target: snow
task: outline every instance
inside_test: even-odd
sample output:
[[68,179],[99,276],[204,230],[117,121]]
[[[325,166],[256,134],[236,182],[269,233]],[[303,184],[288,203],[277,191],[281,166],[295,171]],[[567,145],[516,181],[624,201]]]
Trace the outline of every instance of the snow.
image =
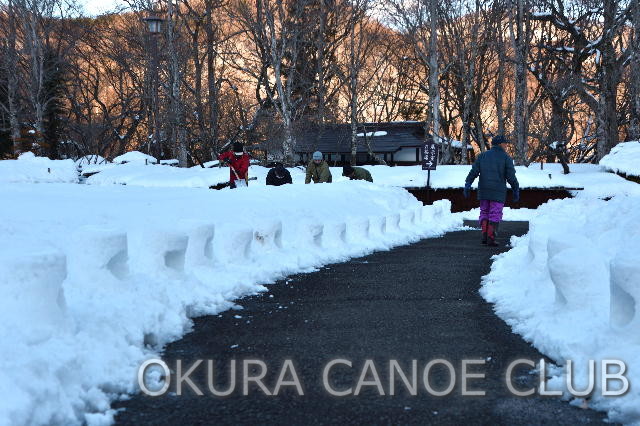
[[[439,144],[443,143],[441,142],[443,141],[449,144],[453,147],[456,148],[461,149],[463,145],[461,141],[450,139],[438,138],[441,139],[435,143]],[[467,147],[469,150],[473,149],[472,145],[468,144]]]
[[[375,131],[373,132],[368,132],[366,133],[366,137],[371,137],[384,136],[388,135],[386,131]],[[358,132],[357,137],[365,137],[365,133],[359,133]]]
[[4,160],[0,161],[0,183],[37,182],[43,183],[60,182],[76,182],[78,178],[76,166],[72,160],[51,160],[45,157],[36,157],[32,152],[27,152],[20,155],[17,160]]
[[113,163],[133,163],[135,162],[140,163],[158,163],[156,158],[138,151],[130,151],[113,159]]
[[[405,166],[399,167],[377,166],[363,166],[371,172],[374,182],[382,185],[412,187],[425,187],[427,180],[427,172],[422,170],[421,166]],[[522,167],[518,166],[515,171],[521,188],[581,188],[580,184],[573,180],[572,175],[553,174],[535,167]],[[431,187],[436,189],[457,188],[464,187],[466,177],[472,166],[458,165],[439,165],[436,170],[431,172]],[[478,178],[471,187],[476,188],[478,183]]]
[[[419,167],[364,166],[371,171],[375,184],[347,180],[339,167],[331,168],[334,184],[304,185],[304,167],[290,168],[294,185],[265,187],[267,168],[252,165],[249,175],[259,177],[247,189],[212,191],[209,186],[228,181],[229,168],[176,168],[133,159],[125,164],[86,165],[82,168],[101,167],[100,172],[86,179],[89,185],[76,185],[76,166],[72,160],[53,161],[24,153],[18,160],[0,161],[0,183],[0,197],[7,201],[0,212],[0,284],[4,291],[0,303],[0,359],[4,368],[0,372],[0,424],[107,424],[113,421],[112,401],[136,390],[136,367],[190,330],[192,317],[233,308],[242,296],[268,291],[266,285],[293,273],[313,271],[321,266],[461,228],[463,218],[477,220],[478,210],[451,215],[448,200],[425,207],[400,187],[425,186],[427,173]],[[640,297],[637,258],[640,240],[640,186],[605,170],[605,165],[571,164],[571,175],[564,175],[558,163],[515,168],[522,188],[579,187],[574,199],[552,201],[537,209],[505,209],[505,220],[531,220],[529,235],[512,239],[513,250],[496,257],[490,274],[483,278],[482,295],[495,305],[496,312],[520,334],[560,365],[572,358],[580,369],[581,360],[611,358],[627,361],[630,382],[640,381]],[[588,403],[594,408],[608,411],[612,421],[640,422],[640,395],[633,391],[622,398],[595,397]],[[430,174],[433,188],[461,188],[471,166],[441,166]],[[564,370],[559,368],[549,386],[558,386]]]
[[[165,166],[153,164],[128,163],[114,167],[101,167],[102,172],[87,178],[87,184],[98,185],[120,184],[125,185],[151,187],[179,187],[204,188],[229,181],[229,167],[219,167],[203,168],[198,166],[189,168],[169,168]],[[376,166],[361,166],[371,172],[374,182],[383,186],[408,187],[426,187],[427,173],[419,166],[403,166],[393,167],[378,165]],[[571,175],[541,170],[537,167],[516,167],[517,175],[521,188],[583,188]],[[436,189],[455,188],[462,188],[471,166],[455,165],[457,166],[438,166],[437,170],[431,172],[431,187]],[[251,181],[250,186],[264,186],[269,168],[253,165],[249,169],[249,176],[257,177],[257,181]],[[305,167],[294,167],[289,169],[294,184],[305,184]],[[349,180],[342,176],[342,167],[330,167],[334,183]],[[92,169],[84,168],[84,173]],[[474,188],[479,182],[476,178]]]
[[635,141],[631,142],[624,142],[614,146],[610,153],[601,159],[599,164],[606,169],[615,173],[620,173],[632,176],[640,177],[640,141]]
[[165,165],[170,165],[175,166],[179,164],[179,160],[175,159],[168,159],[166,160],[160,160],[160,164]]
[[[221,163],[220,162],[219,160],[211,160],[213,161],[209,161],[202,164],[206,168],[210,168],[216,166],[217,166]],[[192,166],[195,167],[203,168],[198,165],[199,166]]]
[[229,168],[204,168],[200,167],[184,168],[170,167],[166,165],[148,164],[137,162],[132,162],[105,169],[87,179],[86,183],[90,185],[111,185],[115,184],[146,187],[171,187],[194,188],[207,188],[229,180]]
[[[222,190],[154,185],[147,175],[146,187],[131,185],[24,184],[0,185],[0,199],[7,200],[0,212],[0,285],[4,291],[0,303],[0,361],[3,367],[0,371],[0,424],[107,424],[113,421],[111,402],[137,390],[136,370],[144,360],[158,356],[163,346],[189,332],[193,316],[218,313],[237,306],[241,297],[269,290],[264,286],[293,273],[313,271],[325,264],[341,261],[460,228],[461,220],[451,214],[448,200],[425,207],[404,190],[367,183],[342,181],[330,184],[271,187],[253,185],[241,190]],[[186,177],[174,175],[175,167],[123,164],[97,174],[142,169],[167,173],[174,183]]]
[[[604,397],[598,389],[588,404],[592,408],[607,411],[611,421],[640,425],[640,395],[633,386],[640,381],[640,299],[640,266],[637,261],[637,254],[640,250],[640,196],[619,194],[609,201],[583,196],[574,199],[554,200],[540,207],[531,218],[529,233],[522,237],[512,237],[513,248],[509,252],[496,256],[490,273],[484,277],[481,293],[486,300],[495,304],[495,312],[510,325],[512,329],[561,366],[565,366],[565,360],[571,360],[575,363],[578,389],[583,389],[586,384],[588,360],[616,359],[626,363],[628,379],[632,390],[624,396]],[[559,369],[549,383],[550,387],[563,389],[565,369]],[[583,400],[574,400],[573,404],[580,405]],[[597,390],[601,383],[597,380]]]

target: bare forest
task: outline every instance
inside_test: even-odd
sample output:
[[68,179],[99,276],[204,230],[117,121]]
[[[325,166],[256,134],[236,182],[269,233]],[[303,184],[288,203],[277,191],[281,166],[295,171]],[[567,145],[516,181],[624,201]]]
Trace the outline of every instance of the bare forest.
[[[536,161],[568,162],[597,162],[620,141],[640,139],[640,6],[638,0],[175,0],[166,1],[124,0],[120,9],[99,17],[85,15],[81,7],[67,0],[0,0],[0,157],[13,158],[24,150],[55,159],[97,154],[110,159],[134,148],[160,159],[177,158],[181,167],[204,164],[235,140],[244,142],[255,158],[293,162],[297,143],[304,139],[307,145],[335,123],[351,124],[353,144],[362,126],[371,122],[424,121],[426,133],[441,143],[441,163],[467,162],[466,147],[477,153],[486,150],[493,135],[505,134],[511,142],[509,149],[520,166]],[[453,154],[451,140],[462,141],[463,156]]]

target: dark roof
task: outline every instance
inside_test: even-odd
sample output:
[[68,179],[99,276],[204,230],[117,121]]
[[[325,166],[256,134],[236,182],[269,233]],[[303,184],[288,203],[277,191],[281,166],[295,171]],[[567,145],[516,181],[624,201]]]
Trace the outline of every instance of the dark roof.
[[[390,123],[364,123],[358,126],[357,133],[362,134],[370,134],[376,132],[387,132],[383,135],[375,136],[368,135],[366,137],[372,145],[372,151],[376,153],[393,153],[405,147],[419,147],[424,145],[424,122],[392,122]],[[306,133],[297,137],[297,141],[295,151],[300,153],[311,152],[318,150],[324,153],[350,153],[351,129],[351,124],[334,124],[325,127],[319,139],[317,131]],[[361,135],[358,139],[358,152],[367,152],[365,138]]]

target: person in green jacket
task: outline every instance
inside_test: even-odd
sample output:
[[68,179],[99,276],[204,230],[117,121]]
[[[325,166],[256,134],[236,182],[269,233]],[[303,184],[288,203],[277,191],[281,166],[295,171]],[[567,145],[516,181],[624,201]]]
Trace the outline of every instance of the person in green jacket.
[[313,153],[312,160],[308,165],[306,171],[306,175],[305,184],[309,184],[313,180],[314,183],[332,183],[332,176],[327,162],[323,160],[322,152],[317,151]]
[[374,182],[373,181],[372,177],[369,171],[361,167],[353,167],[349,165],[343,166],[343,171],[342,175],[348,177],[352,180],[365,180],[370,182]]

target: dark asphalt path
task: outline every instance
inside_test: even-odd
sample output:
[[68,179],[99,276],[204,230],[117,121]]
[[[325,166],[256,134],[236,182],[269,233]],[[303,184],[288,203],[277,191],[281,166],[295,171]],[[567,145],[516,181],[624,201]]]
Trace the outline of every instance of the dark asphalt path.
[[[297,275],[269,287],[269,293],[241,300],[244,310],[197,318],[193,332],[166,347],[163,358],[173,369],[180,358],[188,365],[196,359],[213,359],[219,370],[215,370],[214,383],[219,389],[227,385],[231,359],[238,363],[236,391],[229,397],[215,397],[206,389],[207,365],[201,365],[193,376],[205,395],[197,396],[189,390],[182,396],[171,395],[153,397],[138,395],[114,407],[124,409],[116,419],[121,425],[272,424],[579,424],[602,422],[603,414],[577,408],[554,398],[536,396],[528,398],[511,396],[503,382],[508,363],[519,358],[538,360],[542,355],[512,332],[478,293],[480,278],[490,270],[490,257],[501,250],[480,246],[478,231],[461,231],[340,264],[331,265],[315,273]],[[285,359],[292,359],[305,395],[300,397],[293,386],[283,387],[279,396],[264,396],[254,383],[250,387],[248,396],[242,396],[242,361],[248,359],[264,360],[269,369],[264,382],[272,392]],[[380,396],[375,386],[364,387],[360,396],[335,397],[328,394],[322,383],[323,368],[335,357],[351,360],[354,367],[338,366],[331,372],[331,383],[338,389],[355,388],[366,359],[373,359],[386,395]],[[437,358],[448,359],[454,366],[459,379],[451,395],[440,398],[429,394],[422,384],[422,373],[427,362]],[[409,395],[398,378],[395,397],[389,395],[389,362],[395,358],[410,378],[412,360],[418,360],[418,396]],[[461,396],[461,359],[486,359],[486,365],[470,369],[486,373],[486,378],[470,381],[470,389],[486,391],[485,397]],[[508,241],[506,235],[526,233],[527,223],[512,222],[501,225],[501,242]],[[524,387],[534,387],[538,380],[526,366],[516,371],[516,383]],[[430,375],[434,389],[443,390],[448,383],[448,373],[437,367]]]

